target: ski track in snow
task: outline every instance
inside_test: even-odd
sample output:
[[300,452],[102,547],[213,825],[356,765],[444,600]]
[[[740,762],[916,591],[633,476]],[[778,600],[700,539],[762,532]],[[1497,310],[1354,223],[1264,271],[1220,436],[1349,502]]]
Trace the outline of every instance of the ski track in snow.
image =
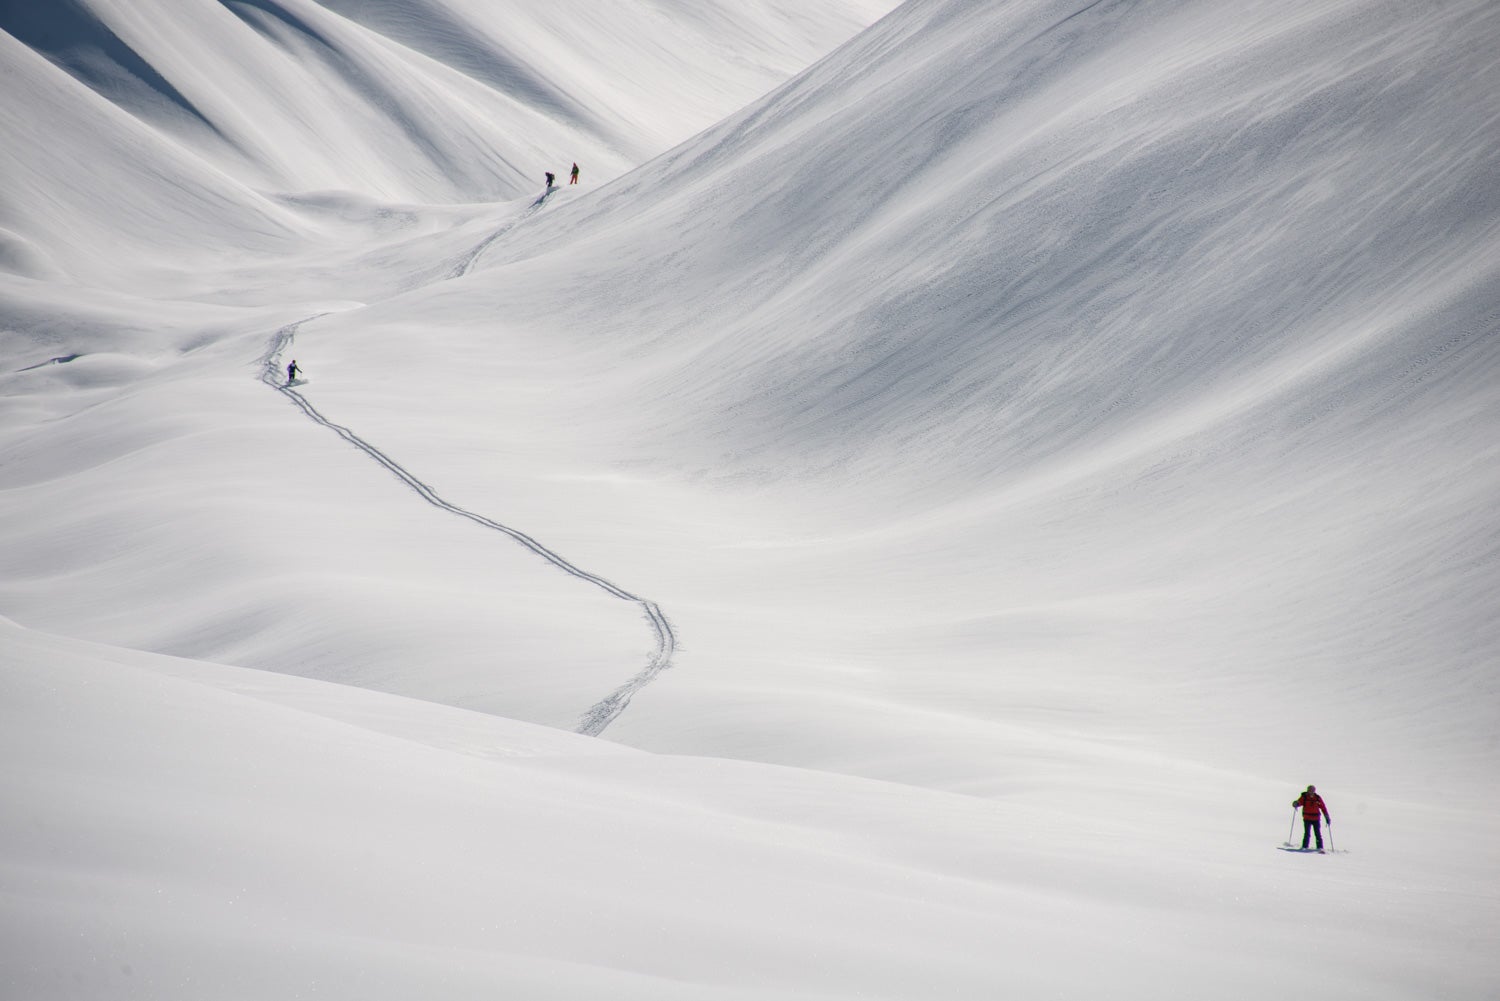
[[550,187],[532,202],[521,215],[502,226],[479,243],[461,259],[444,278],[449,280],[465,276],[469,273],[482,255],[492,244],[541,208],[550,196],[558,190],[559,186],[555,185]]
[[559,569],[604,590],[614,597],[640,605],[655,633],[656,648],[641,671],[584,713],[574,731],[583,735],[598,736],[627,708],[636,693],[670,665],[677,640],[669,622],[657,603],[633,594],[602,577],[582,569],[521,531],[446,501],[405,468],[348,428],[326,418],[293,386],[282,381],[281,357],[301,325],[329,314],[319,313],[282,327],[274,335],[262,360],[260,380],[290,400],[312,421],[332,431],[379,463],[433,506],[508,536]]

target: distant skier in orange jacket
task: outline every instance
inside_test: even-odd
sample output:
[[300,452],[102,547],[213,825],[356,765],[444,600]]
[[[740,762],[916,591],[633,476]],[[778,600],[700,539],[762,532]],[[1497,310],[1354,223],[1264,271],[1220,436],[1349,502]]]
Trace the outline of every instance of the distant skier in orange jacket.
[[1308,849],[1310,836],[1315,836],[1318,851],[1322,852],[1324,848],[1321,827],[1321,819],[1326,818],[1331,826],[1331,820],[1325,802],[1317,792],[1315,786],[1311,785],[1292,803],[1293,807],[1301,807],[1304,826],[1304,833],[1301,846],[1303,850]]

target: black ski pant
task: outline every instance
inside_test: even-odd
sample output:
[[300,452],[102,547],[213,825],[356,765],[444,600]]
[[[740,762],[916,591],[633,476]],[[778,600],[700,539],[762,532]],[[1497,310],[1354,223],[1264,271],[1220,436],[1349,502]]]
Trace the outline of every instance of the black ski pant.
[[1315,836],[1317,849],[1321,851],[1324,847],[1321,829],[1321,818],[1304,818],[1304,833],[1301,846],[1304,850],[1308,848],[1310,836]]

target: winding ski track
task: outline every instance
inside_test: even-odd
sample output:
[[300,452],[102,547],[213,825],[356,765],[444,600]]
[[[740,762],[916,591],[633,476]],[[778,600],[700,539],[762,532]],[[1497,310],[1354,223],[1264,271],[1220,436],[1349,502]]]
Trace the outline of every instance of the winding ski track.
[[546,204],[549,197],[559,190],[556,186],[549,188],[533,201],[521,215],[511,220],[496,230],[475,246],[456,263],[444,277],[445,280],[462,277],[470,273],[478,260],[489,247],[517,226],[533,215]]
[[[593,573],[585,571],[525,533],[443,499],[415,475],[352,430],[325,417],[294,387],[283,382],[281,357],[301,326],[328,314],[322,312],[277,329],[261,362],[260,380],[293,402],[310,420],[330,430],[380,464],[432,506],[505,535],[568,574],[596,586],[616,598],[639,605],[655,634],[656,647],[645,666],[633,677],[584,712],[574,732],[597,737],[628,707],[634,695],[670,665],[677,639],[667,618],[656,603],[638,596]],[[487,245],[488,241],[475,250],[474,256]]]

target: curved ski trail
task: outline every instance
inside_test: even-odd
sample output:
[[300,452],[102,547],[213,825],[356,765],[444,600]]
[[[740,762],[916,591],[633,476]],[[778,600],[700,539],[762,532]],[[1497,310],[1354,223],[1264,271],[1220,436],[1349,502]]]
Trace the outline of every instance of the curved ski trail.
[[604,578],[580,568],[523,532],[446,501],[418,478],[375,446],[361,438],[350,429],[325,418],[294,386],[283,382],[281,356],[301,326],[328,314],[322,312],[278,329],[261,361],[261,381],[291,400],[309,419],[334,432],[385,468],[433,506],[509,537],[556,567],[607,592],[614,597],[637,604],[645,615],[655,634],[656,648],[641,671],[583,714],[574,732],[597,737],[627,708],[636,693],[670,665],[676,639],[669,621],[656,603],[629,592]]
[[467,252],[443,278],[449,280],[465,276],[471,272],[478,260],[490,246],[517,226],[534,215],[559,188],[555,185],[544,192],[519,215],[501,226]]

